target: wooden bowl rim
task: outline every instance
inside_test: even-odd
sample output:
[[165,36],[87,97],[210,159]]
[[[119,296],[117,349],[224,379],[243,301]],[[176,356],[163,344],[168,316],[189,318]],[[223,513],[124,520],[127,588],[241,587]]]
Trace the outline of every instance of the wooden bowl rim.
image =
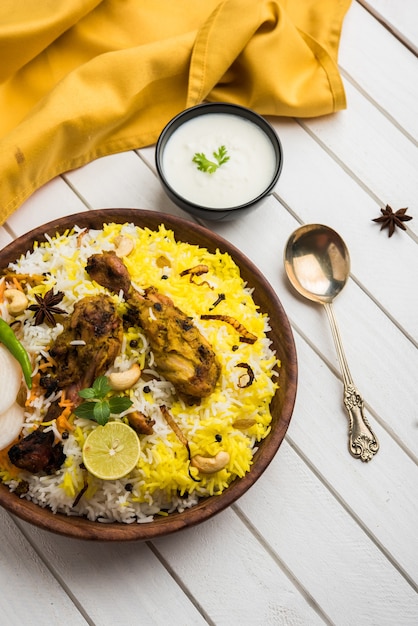
[[[285,312],[273,288],[253,263],[237,248],[215,233],[204,227],[176,216],[149,210],[122,208],[109,209],[98,209],[77,213],[53,220],[19,237],[0,251],[0,267],[4,267],[32,248],[35,241],[45,241],[45,234],[52,236],[76,225],[83,228],[99,229],[106,223],[133,223],[138,226],[156,230],[160,224],[173,231],[177,240],[204,247],[212,251],[219,250],[230,254],[240,268],[242,276],[254,290],[254,299],[258,305],[262,301],[261,310],[269,315],[272,329],[270,335],[275,349],[280,348],[281,354],[277,355],[281,360],[280,379],[284,379],[284,386],[276,394],[271,404],[274,425],[270,433],[259,445],[252,468],[243,478],[237,479],[220,495],[203,499],[195,506],[181,513],[173,513],[150,522],[125,524],[120,522],[102,523],[84,518],[57,513],[11,493],[5,485],[0,484],[0,505],[21,519],[50,532],[78,539],[101,541],[143,541],[170,534],[206,521],[232,504],[255,483],[270,463],[282,443],[292,416],[296,395],[298,372],[296,350],[291,328]],[[277,399],[280,394],[284,394],[282,399]],[[281,407],[275,407],[280,400]]]

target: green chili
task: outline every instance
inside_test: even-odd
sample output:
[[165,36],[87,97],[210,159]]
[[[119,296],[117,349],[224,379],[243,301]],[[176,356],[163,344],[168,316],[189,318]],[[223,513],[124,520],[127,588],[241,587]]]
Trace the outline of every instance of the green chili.
[[14,356],[21,366],[25,381],[30,390],[32,386],[32,380],[31,376],[32,372],[32,367],[29,356],[25,348],[17,338],[13,330],[4,320],[0,318],[0,342],[4,344],[11,354]]

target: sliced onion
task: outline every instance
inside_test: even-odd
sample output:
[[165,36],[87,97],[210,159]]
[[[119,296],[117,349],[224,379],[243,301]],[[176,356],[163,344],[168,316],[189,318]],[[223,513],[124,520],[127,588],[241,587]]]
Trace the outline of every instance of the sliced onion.
[[0,370],[1,374],[0,379],[0,414],[3,414],[16,400],[20,388],[22,377],[22,371],[20,365],[17,361],[4,345],[0,343]]
[[0,450],[4,449],[14,441],[19,434],[24,423],[24,409],[15,402],[12,406],[7,409],[4,413],[0,414]]

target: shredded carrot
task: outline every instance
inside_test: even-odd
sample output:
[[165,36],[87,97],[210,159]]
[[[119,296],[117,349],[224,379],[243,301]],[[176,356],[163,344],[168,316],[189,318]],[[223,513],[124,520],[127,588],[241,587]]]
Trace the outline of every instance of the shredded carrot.
[[72,402],[66,398],[65,389],[62,392],[61,397],[58,404],[62,407],[68,407],[73,405],[73,402]]
[[6,283],[14,282],[16,279],[19,283],[24,284],[36,285],[44,282],[45,278],[43,275],[39,275],[35,274],[31,275],[27,274],[14,274],[10,273],[5,275]]
[[26,401],[26,406],[30,405],[32,401],[34,401],[39,394],[40,382],[40,374],[38,371],[32,379],[32,388],[29,396],[27,400]]
[[72,401],[66,398],[65,393],[63,389],[61,397],[58,403],[61,408],[62,406],[64,410],[62,412],[56,420],[56,425],[60,433],[67,431],[74,431],[74,425],[69,421],[74,405]]
[[14,288],[19,290],[23,292],[24,291],[22,286],[18,279],[14,276],[12,276],[12,281]]
[[56,425],[59,432],[61,433],[65,431],[74,431],[74,426],[69,420],[70,415],[71,417],[72,409],[70,406],[67,406],[56,420]]
[[4,300],[4,292],[6,288],[6,281],[4,280],[2,280],[0,284],[0,302],[3,302]]

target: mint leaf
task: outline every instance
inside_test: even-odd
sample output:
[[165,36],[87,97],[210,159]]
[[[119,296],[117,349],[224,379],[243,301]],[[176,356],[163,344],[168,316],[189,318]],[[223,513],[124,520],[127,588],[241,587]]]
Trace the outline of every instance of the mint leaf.
[[84,402],[74,409],[73,412],[77,417],[84,419],[93,419],[94,421],[94,404],[96,404],[97,403],[89,402]]
[[96,378],[94,382],[92,387],[81,389],[78,393],[79,396],[85,399],[99,399],[104,398],[107,394],[112,389],[110,385],[106,376],[101,376]]
[[103,426],[107,423],[110,416],[110,410],[108,402],[103,401],[101,402],[94,402],[94,418],[97,423]]
[[112,388],[106,376],[101,376],[96,378],[93,384],[93,389],[95,393],[95,398],[104,398],[106,395]]
[[73,412],[77,417],[85,419],[89,419],[95,421],[101,425],[105,425],[109,418],[110,414],[110,410],[109,403],[103,400],[94,402],[95,401],[87,401],[75,408]]
[[108,402],[109,407],[112,414],[119,414],[123,412],[132,406],[133,402],[129,398],[125,397],[112,397]]
[[80,390],[78,393],[79,396],[85,399],[92,399],[96,397],[96,394],[94,389],[92,388],[87,388]]
[[99,376],[93,383],[92,387],[83,389],[78,392],[79,396],[86,400],[72,411],[76,416],[81,418],[94,420],[101,425],[105,425],[108,421],[111,414],[120,414],[129,408],[134,403],[127,397],[112,397],[106,401],[105,397],[112,389],[106,376]]

